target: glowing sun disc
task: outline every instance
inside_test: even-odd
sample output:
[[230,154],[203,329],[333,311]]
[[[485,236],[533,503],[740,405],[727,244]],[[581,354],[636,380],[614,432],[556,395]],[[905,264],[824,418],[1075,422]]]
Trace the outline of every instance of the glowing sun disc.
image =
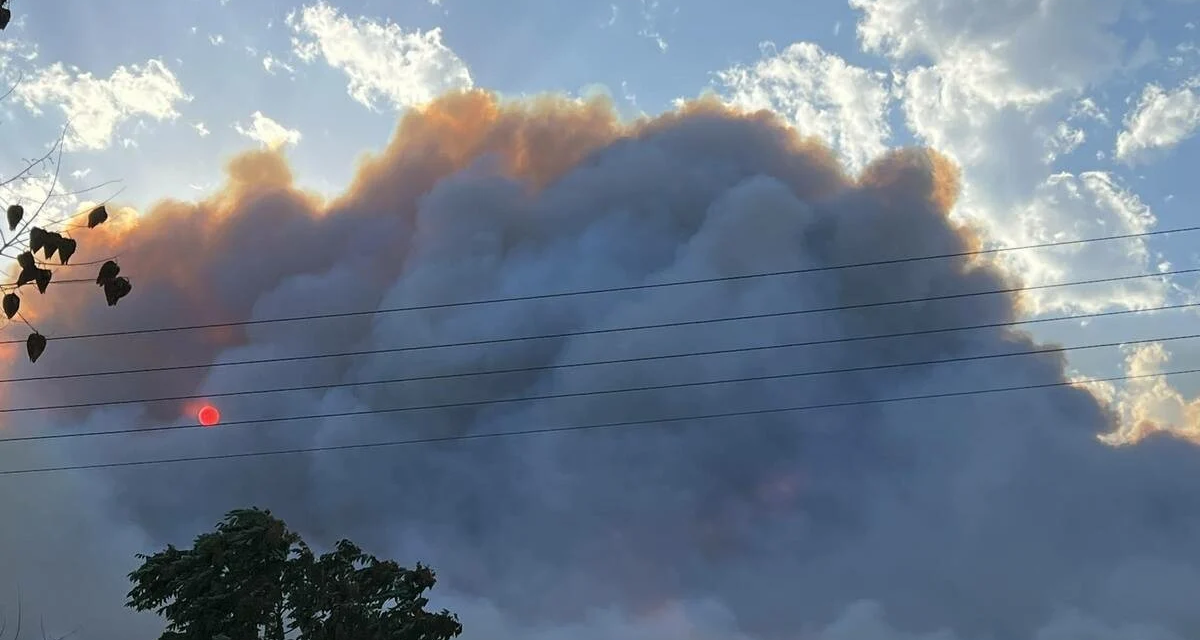
[[211,405],[206,405],[199,410],[197,417],[201,425],[207,427],[215,426],[220,421],[220,411]]

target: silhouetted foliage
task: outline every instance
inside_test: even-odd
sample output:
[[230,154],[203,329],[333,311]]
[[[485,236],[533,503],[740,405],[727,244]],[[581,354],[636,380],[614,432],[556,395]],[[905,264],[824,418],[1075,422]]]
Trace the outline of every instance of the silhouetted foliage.
[[[27,352],[31,361],[35,362],[45,352],[47,339],[22,316],[21,288],[33,283],[39,293],[45,294],[54,277],[51,260],[57,260],[59,268],[68,266],[80,247],[78,241],[70,235],[68,228],[84,226],[67,224],[70,218],[38,226],[34,225],[51,198],[65,195],[55,193],[66,131],[64,127],[63,134],[45,155],[28,163],[21,171],[0,181],[0,197],[17,198],[14,184],[30,184],[36,170],[42,168],[49,186],[37,207],[30,213],[20,201],[6,206],[7,233],[0,232],[0,255],[16,260],[20,269],[14,284],[0,284],[5,320],[18,319],[32,330],[27,340]],[[121,268],[112,260],[106,260],[100,269],[95,283],[101,288],[107,306],[114,306],[133,291],[128,277],[118,277]],[[93,229],[110,219],[105,204],[88,209],[86,228]],[[0,15],[0,30],[8,20],[7,0],[0,0],[3,11]]]
[[104,205],[100,205],[92,210],[89,214],[87,224],[88,228],[94,228],[104,222],[108,219],[108,215],[106,207]]
[[7,0],[0,0],[0,30],[5,30],[11,19],[11,11],[7,5]]
[[120,266],[114,261],[110,260],[103,263],[98,272],[96,280],[97,285],[102,286],[115,279],[120,272]]
[[332,552],[318,556],[280,520],[264,510],[246,509],[231,511],[214,531],[197,536],[191,549],[182,550],[172,546],[152,555],[139,555],[143,565],[128,575],[134,585],[126,605],[138,611],[154,611],[165,618],[168,626],[159,640],[209,640],[222,637],[239,640],[282,640],[286,637],[302,640],[448,640],[461,634],[462,626],[450,611],[426,612],[428,601],[423,594],[436,583],[434,572],[419,564],[412,570],[367,554],[348,540],[341,540]]
[[44,353],[47,343],[47,339],[39,333],[35,332],[28,336],[26,343],[28,356],[31,362],[36,362],[39,357]]

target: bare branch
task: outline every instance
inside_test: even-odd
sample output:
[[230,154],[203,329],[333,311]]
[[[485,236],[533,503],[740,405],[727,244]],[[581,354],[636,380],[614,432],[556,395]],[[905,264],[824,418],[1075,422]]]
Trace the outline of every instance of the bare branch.
[[19,73],[16,79],[11,86],[4,94],[0,95],[0,102],[8,98],[16,89],[23,80],[23,73]]
[[18,586],[17,591],[17,596],[18,604],[17,619],[14,640],[20,640],[20,638],[22,627],[22,620],[23,608],[20,588]]
[[64,133],[49,149],[44,155],[34,160],[26,160],[26,167],[14,175],[6,179],[0,181],[0,187],[5,187],[26,177],[35,168],[46,162],[58,151],[60,146],[65,138],[65,128]]
[[[55,146],[58,152],[57,157],[54,163],[55,166],[50,186],[48,187],[46,195],[39,204],[37,209],[16,231],[16,237],[19,237],[25,233],[42,212],[52,196],[58,183],[62,160],[62,155],[65,137],[70,127],[69,120],[63,128],[63,130]],[[10,240],[4,243],[2,249],[8,249]]]
[[[25,161],[22,170],[0,181],[0,192],[7,192],[12,198],[6,212],[10,234],[0,233],[0,257],[16,261],[22,267],[15,283],[0,283],[0,292],[3,296],[3,328],[18,320],[32,332],[25,341],[29,360],[35,363],[47,347],[47,338],[38,331],[22,312],[21,287],[33,283],[39,293],[46,293],[50,284],[95,283],[101,290],[109,307],[114,306],[133,289],[128,277],[118,276],[120,269],[114,256],[105,259],[70,263],[81,245],[68,229],[94,228],[108,219],[107,203],[125,190],[122,185],[99,205],[92,205],[60,219],[44,224],[42,218],[51,202],[57,199],[72,198],[121,182],[112,180],[73,191],[62,189],[63,154],[72,128],[68,120],[53,143],[41,157]],[[84,266],[101,264],[96,278],[54,279],[54,271],[63,266]],[[24,190],[18,192],[18,188],[38,187],[44,192],[40,196],[29,197]],[[22,202],[38,200],[36,210],[28,213]],[[87,214],[87,224],[73,224],[72,219]],[[0,99],[11,96],[17,87],[15,83]],[[7,0],[0,0],[0,7],[4,6]],[[60,264],[50,263],[53,258]]]
[[[120,179],[111,179],[101,183],[74,191],[63,192],[55,195],[55,197],[71,197],[81,195],[114,184],[122,182]],[[123,187],[107,199],[105,203],[124,191]],[[76,216],[82,214],[73,214]]]

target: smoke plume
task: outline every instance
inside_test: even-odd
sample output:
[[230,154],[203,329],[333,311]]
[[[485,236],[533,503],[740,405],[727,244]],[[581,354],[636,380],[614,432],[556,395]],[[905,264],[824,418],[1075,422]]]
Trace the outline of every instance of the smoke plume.
[[[872,640],[1147,638],[1174,640],[1199,635],[1200,456],[1194,446],[1162,436],[1114,449],[1096,438],[1114,428],[1112,412],[1086,391],[1072,387],[715,420],[652,423],[681,416],[1064,381],[1064,358],[1048,354],[984,361],[326,419],[4,444],[3,468],[149,459],[638,420],[652,424],[613,429],[338,452],[0,478],[9,523],[0,548],[0,571],[53,626],[101,640],[152,634],[157,622],[120,611],[133,552],[187,541],[233,507],[270,507],[319,545],[349,536],[379,555],[429,563],[440,573],[437,601],[462,613],[467,638],[670,638]],[[1004,328],[597,366],[559,366],[605,359],[673,354],[1012,321],[1021,300],[1001,295],[624,332],[600,332],[620,327],[1011,288],[1015,281],[983,260],[965,258],[315,321],[55,342],[54,335],[374,309],[739,275],[971,250],[979,240],[947,219],[958,189],[956,170],[933,151],[893,151],[849,177],[821,141],[800,138],[767,113],[743,114],[703,100],[654,119],[622,124],[608,104],[551,98],[505,103],[484,92],[451,94],[405,116],[386,149],[364,163],[343,195],[327,202],[295,185],[285,159],[273,151],[250,152],[231,161],[224,190],[201,202],[163,201],[139,217],[119,217],[87,250],[117,252],[136,289],[116,310],[64,286],[36,301],[50,348],[35,367],[10,356],[5,377],[279,357],[542,335],[584,335],[339,358],[2,385],[6,407],[198,394],[520,368],[526,372],[220,398],[226,420],[306,415],[651,386],[1032,349],[1030,336]],[[177,401],[4,415],[8,434],[67,432],[188,422],[193,405]]]

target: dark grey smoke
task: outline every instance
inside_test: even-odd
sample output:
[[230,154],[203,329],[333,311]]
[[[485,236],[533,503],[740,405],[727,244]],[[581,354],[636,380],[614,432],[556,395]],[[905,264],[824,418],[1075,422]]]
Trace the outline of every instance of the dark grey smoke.
[[[322,544],[345,535],[405,562],[426,561],[440,571],[439,598],[462,613],[469,638],[722,638],[1120,640],[1189,638],[1199,635],[1200,456],[1194,446],[1162,437],[1117,450],[1096,442],[1114,418],[1086,391],[1062,388],[1002,395],[344,453],[0,479],[22,545],[2,544],[0,573],[38,584],[35,607],[87,638],[115,639],[156,623],[122,617],[119,610],[133,551],[187,540],[235,506],[268,506]],[[843,175],[823,145],[799,139],[766,114],[739,115],[705,102],[633,127],[619,125],[606,105],[551,100],[502,106],[483,92],[448,97],[405,118],[392,142],[336,203],[320,204],[293,188],[283,159],[259,152],[233,162],[229,188],[208,202],[159,204],[138,226],[112,236],[137,287],[120,313],[54,298],[59,334],[99,327],[153,326],[395,306],[712,277],[968,250],[977,241],[945,218],[957,190],[955,171],[937,155],[916,149],[883,157],[856,179]],[[339,320],[51,345],[37,373],[254,358],[541,334],[1002,288],[1013,283],[985,264],[947,260],[794,276]],[[179,456],[640,419],[1062,381],[1064,360],[1047,356],[472,408],[8,446],[1,451],[5,467]],[[14,387],[6,401],[16,405],[224,391],[552,364],[994,322],[1015,318],[1014,298],[997,297],[436,351]],[[229,420],[641,386],[1033,348],[1023,333],[993,330],[634,364],[227,399],[219,404]],[[164,404],[9,417],[9,430],[87,430],[188,420],[189,405]]]

